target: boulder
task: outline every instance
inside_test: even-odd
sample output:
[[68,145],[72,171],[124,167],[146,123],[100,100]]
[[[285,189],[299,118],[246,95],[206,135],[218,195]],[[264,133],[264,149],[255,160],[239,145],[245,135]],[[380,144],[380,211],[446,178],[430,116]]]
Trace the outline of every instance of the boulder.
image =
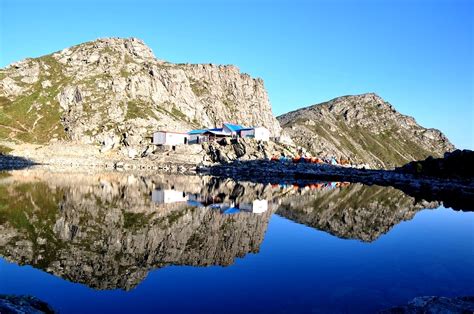
[[55,313],[54,309],[49,305],[46,302],[42,301],[35,297],[31,296],[22,296],[4,295],[0,295],[0,313],[23,313],[40,314],[44,314]]
[[137,157],[138,153],[136,149],[132,148],[129,148],[128,151],[128,156],[129,158],[133,158]]
[[237,142],[233,144],[232,143],[233,149],[237,157],[238,159],[246,154],[246,147],[243,143]]
[[392,313],[403,314],[436,313],[446,313],[455,314],[474,313],[474,296],[456,297],[451,298],[435,296],[424,296],[415,298],[406,305],[399,306],[389,309],[381,311],[380,313],[388,314]]

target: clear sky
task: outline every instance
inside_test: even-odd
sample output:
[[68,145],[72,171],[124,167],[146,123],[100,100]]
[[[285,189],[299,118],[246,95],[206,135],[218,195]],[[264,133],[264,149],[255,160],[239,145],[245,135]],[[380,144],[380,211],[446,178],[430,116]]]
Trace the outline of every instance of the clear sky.
[[151,47],[158,58],[173,62],[235,64],[244,72],[264,79],[275,114],[280,114],[302,107],[325,101],[341,95],[375,92],[395,106],[400,112],[413,116],[422,126],[441,129],[458,148],[474,148],[474,105],[473,101],[474,79],[474,0],[372,0],[278,1],[260,0],[132,1],[42,1],[0,0],[0,68],[23,58],[40,56],[83,42],[102,37],[138,37]]

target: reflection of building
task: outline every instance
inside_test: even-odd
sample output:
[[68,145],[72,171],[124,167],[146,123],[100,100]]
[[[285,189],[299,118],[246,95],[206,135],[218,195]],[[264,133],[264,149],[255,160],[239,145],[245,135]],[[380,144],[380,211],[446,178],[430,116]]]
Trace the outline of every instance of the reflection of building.
[[257,200],[259,199],[255,200],[251,203],[240,203],[238,206],[240,210],[259,214],[264,212],[268,210],[268,201],[264,199],[265,200]]
[[257,199],[253,197],[245,197],[241,196],[237,197],[232,196],[232,194],[215,191],[212,193],[192,193],[175,190],[175,186],[170,186],[166,187],[158,187],[152,191],[152,202],[159,204],[186,203],[188,206],[195,207],[208,207],[224,214],[232,214],[242,212],[256,214],[261,214],[266,212],[274,206],[273,201],[265,199]]
[[180,202],[186,202],[188,199],[185,192],[171,189],[167,189],[167,190],[162,189],[160,190],[153,190],[152,193],[152,201],[159,204],[164,204]]
[[241,212],[246,212],[250,213],[259,214],[266,212],[268,209],[269,205],[267,200],[257,200],[259,199],[252,201],[252,203],[241,203],[235,204],[233,203],[229,205],[230,204],[218,204],[218,206],[214,206],[215,208],[219,208],[222,213],[227,214],[233,214]]

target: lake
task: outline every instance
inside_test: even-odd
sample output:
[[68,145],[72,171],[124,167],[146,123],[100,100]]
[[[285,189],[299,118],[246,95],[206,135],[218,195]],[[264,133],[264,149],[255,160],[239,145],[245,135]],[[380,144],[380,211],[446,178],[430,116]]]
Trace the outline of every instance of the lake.
[[45,301],[62,313],[267,313],[369,313],[407,303],[415,297],[428,295],[451,296],[474,295],[474,213],[443,208],[440,203],[417,200],[394,188],[337,182],[317,182],[303,186],[276,183],[267,185],[208,177],[108,172],[100,173],[64,173],[33,168],[0,173],[0,294],[33,295]]

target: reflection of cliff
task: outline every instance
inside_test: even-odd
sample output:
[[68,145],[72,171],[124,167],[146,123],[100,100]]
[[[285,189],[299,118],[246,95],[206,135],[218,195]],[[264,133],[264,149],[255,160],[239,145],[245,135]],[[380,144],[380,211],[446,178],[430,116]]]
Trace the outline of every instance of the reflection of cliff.
[[[34,170],[14,171],[11,176],[0,175],[0,255],[15,263],[30,265],[74,282],[79,282],[98,289],[131,289],[142,281],[150,270],[171,265],[231,265],[236,258],[259,250],[271,215],[278,206],[277,213],[292,220],[330,233],[339,237],[373,241],[401,221],[411,219],[421,208],[434,207],[436,203],[416,203],[414,199],[393,188],[355,184],[313,184],[305,188],[298,189],[293,186],[279,187],[245,182],[238,183],[228,179],[192,176],[165,176],[155,175],[151,177],[116,173],[88,174],[57,174]],[[159,191],[170,191],[166,195]],[[229,211],[233,214],[222,214]]]
[[[97,289],[132,288],[145,278],[149,270],[170,265],[190,265],[199,266],[232,264],[236,257],[242,257],[251,252],[257,252],[263,239],[272,209],[259,215],[243,212],[227,216],[209,207],[191,207],[187,203],[157,204],[152,202],[151,193],[157,187],[171,184],[160,178],[151,179],[113,174],[98,176],[76,175],[68,179],[64,176],[47,175],[46,182],[31,179],[35,172],[31,172],[25,177],[16,176],[8,183],[0,184],[0,254],[8,260],[21,264],[28,264],[74,282],[80,282]],[[185,188],[189,191],[219,194],[238,189],[241,195],[253,195],[266,190],[262,185],[237,184],[229,181],[222,181],[218,184],[208,178],[190,177],[175,177],[173,188]]]
[[368,242],[373,241],[390,230],[395,225],[403,221],[412,219],[417,212],[424,208],[434,208],[439,204],[423,202],[417,204],[414,198],[406,195],[401,191],[390,187],[370,186],[359,184],[353,184],[347,187],[314,192],[296,197],[289,197],[281,200],[281,205],[276,213],[289,219],[329,233],[341,238],[357,239]]

